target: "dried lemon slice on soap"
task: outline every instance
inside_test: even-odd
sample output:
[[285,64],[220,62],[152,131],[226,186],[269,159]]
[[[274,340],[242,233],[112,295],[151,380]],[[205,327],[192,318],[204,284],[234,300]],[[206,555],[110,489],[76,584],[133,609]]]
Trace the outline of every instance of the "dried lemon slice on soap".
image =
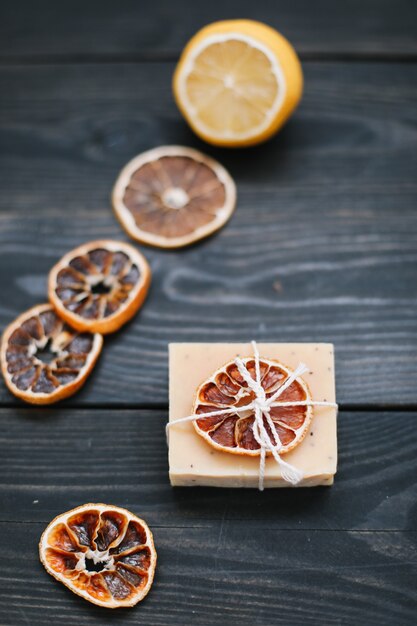
[[200,30],[189,42],[183,51],[175,72],[173,82],[174,95],[179,108],[194,131],[207,142],[218,145],[234,147],[256,144],[269,138],[284,124],[297,105],[302,95],[303,77],[300,62],[291,44],[273,28],[253,20],[232,20],[213,23]]
[[39,546],[40,560],[48,572],[72,591],[90,602],[107,608],[132,607],[144,598],[149,591],[153,581],[157,557],[151,531],[145,522],[124,508],[102,504],[86,504],[58,516],[49,524],[42,535]]
[[76,329],[106,334],[115,331],[132,318],[144,301],[151,281],[151,272],[145,257],[131,245],[121,242],[109,240],[100,240],[87,243],[66,254],[52,269],[49,275],[48,294],[51,302],[61,317]]
[[50,303],[33,307],[18,317],[4,332],[1,345],[1,366],[3,375],[8,388],[16,396],[27,402],[35,404],[49,404],[73,395],[85,382],[93,367],[101,351],[103,340],[101,334],[79,333],[68,326],[59,318]]
[[115,184],[112,199],[115,212],[122,225],[131,237],[141,242],[163,248],[175,248],[185,246],[206,237],[222,227],[230,217],[235,207],[236,199],[236,190],[234,182],[224,167],[214,160],[195,150],[179,146],[162,146],[139,155],[125,166]]
[[[195,420],[193,424],[198,434],[214,447],[229,453],[256,456],[260,454],[260,446],[253,435],[254,411],[249,409],[245,411]],[[193,413],[201,414],[248,405],[255,399],[255,394],[248,386],[241,375],[235,362],[231,361],[217,371],[199,386],[193,408]],[[263,423],[273,445],[276,445],[278,436],[281,446],[278,454],[286,454],[302,441],[309,427],[313,414],[312,406],[288,406],[286,407],[271,407],[270,416],[274,425],[274,433],[264,417]],[[267,399],[273,395],[292,373],[289,368],[276,361],[261,357],[260,362],[261,383]],[[299,377],[291,383],[278,398],[276,402],[303,401],[312,401],[307,384]],[[255,360],[249,357],[242,360],[251,376],[255,381]]]

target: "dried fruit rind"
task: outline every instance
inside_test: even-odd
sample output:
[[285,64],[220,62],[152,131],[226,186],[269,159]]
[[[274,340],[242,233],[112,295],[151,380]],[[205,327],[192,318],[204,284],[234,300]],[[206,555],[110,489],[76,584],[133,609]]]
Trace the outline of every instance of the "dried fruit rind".
[[[257,457],[260,453],[260,447],[253,434],[254,413],[252,409],[203,419],[198,419],[193,422],[196,431],[212,446],[220,450],[230,453]],[[255,399],[255,394],[251,391],[241,375],[234,361],[230,361],[201,384],[197,390],[192,413],[200,414],[247,405]],[[271,407],[270,415],[275,427],[275,433],[271,433],[271,428],[264,417],[264,425],[274,445],[278,436],[282,446],[278,452],[285,455],[302,441],[308,430],[313,414],[312,406],[303,406]],[[260,358],[261,383],[267,398],[271,397],[293,372],[282,363],[270,359]],[[277,402],[301,401],[311,401],[311,396],[307,384],[300,376],[278,397]],[[252,356],[241,359],[255,381],[255,362]]]
[[92,603],[108,608],[132,607],[144,598],[150,590],[153,580],[157,557],[152,534],[146,522],[124,508],[103,504],[85,504],[58,516],[48,525],[41,537],[39,547],[40,560],[48,572],[72,591]]
[[99,333],[77,332],[60,319],[51,305],[48,303],[36,306],[23,313],[6,328],[2,338],[0,359],[2,372],[7,386],[14,395],[32,404],[49,404],[73,395],[85,382],[93,367],[101,351],[103,340]]
[[147,294],[151,279],[151,272],[145,257],[130,244],[111,240],[100,240],[87,243],[67,253],[52,269],[49,275],[48,288],[49,299],[61,317],[69,324],[78,330],[85,330],[107,334],[115,331],[132,318],[142,304]]
[[112,197],[114,210],[121,224],[131,237],[146,244],[164,248],[175,248],[182,247],[208,236],[223,226],[232,214],[236,203],[236,188],[233,180],[225,168],[216,161],[198,151],[182,146],[162,146],[141,154],[128,163],[121,172],[114,186]]

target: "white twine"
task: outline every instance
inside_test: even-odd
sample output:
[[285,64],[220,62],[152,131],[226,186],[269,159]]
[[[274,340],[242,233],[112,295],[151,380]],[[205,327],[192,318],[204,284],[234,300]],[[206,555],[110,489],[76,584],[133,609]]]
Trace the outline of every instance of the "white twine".
[[[300,376],[308,371],[308,367],[301,362],[294,371],[270,398],[266,398],[266,393],[261,384],[260,363],[260,357],[256,342],[252,341],[255,365],[255,379],[253,379],[243,361],[238,357],[234,361],[240,374],[256,397],[251,403],[243,406],[222,409],[201,414],[194,414],[168,422],[166,426],[167,442],[169,430],[173,425],[222,415],[237,414],[251,410],[254,412],[253,435],[260,448],[259,481],[259,490],[264,491],[265,465],[266,452],[269,451],[279,466],[283,480],[293,485],[297,485],[302,479],[304,475],[302,471],[282,459],[279,452],[283,447],[270,415],[270,409],[274,407],[317,406],[326,406],[336,408],[339,406],[335,402],[319,401],[298,401],[276,402],[280,395]],[[270,428],[274,443],[270,438],[264,424],[264,417]]]

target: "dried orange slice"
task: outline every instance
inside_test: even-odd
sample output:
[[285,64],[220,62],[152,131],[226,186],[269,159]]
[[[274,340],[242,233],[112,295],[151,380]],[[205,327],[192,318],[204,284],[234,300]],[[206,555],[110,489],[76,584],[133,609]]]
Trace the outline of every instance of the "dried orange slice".
[[[253,434],[254,414],[252,409],[234,414],[229,413],[204,419],[197,419],[193,423],[198,434],[214,447],[223,451],[236,454],[255,456],[260,454],[260,447]],[[247,405],[253,402],[255,396],[241,375],[235,362],[231,361],[219,369],[199,386],[193,408],[193,413],[200,414]],[[275,433],[272,433],[268,422],[263,418],[264,425],[273,445],[277,444],[276,435],[282,446],[279,451],[280,455],[289,452],[302,441],[309,427],[313,415],[312,406],[292,406],[290,407],[271,407],[270,416],[274,424]],[[261,384],[268,400],[292,373],[290,369],[277,361],[261,358],[260,363]],[[312,401],[307,384],[299,376],[279,397],[276,402],[303,401]],[[253,358],[248,357],[242,360],[251,376],[255,380],[255,362]]]
[[115,212],[121,224],[131,237],[141,242],[163,248],[176,248],[188,245],[210,235],[223,226],[233,213],[236,201],[236,187],[230,175],[218,162],[195,150],[179,146],[163,146],[141,154],[127,164],[120,174],[114,187],[112,199]]
[[48,572],[72,591],[92,603],[108,608],[131,607],[143,599],[149,591],[153,581],[157,557],[152,534],[145,522],[124,508],[102,504],[85,504],[58,516],[49,524],[42,535],[39,546],[40,560]]
[[144,301],[151,281],[151,272],[145,257],[131,245],[122,242],[107,240],[100,240],[87,243],[66,254],[52,269],[49,275],[48,295],[51,302],[61,317],[76,330],[96,332],[107,334],[115,331],[132,318]]
[[101,351],[103,340],[101,334],[78,333],[64,323],[58,316],[50,304],[42,304],[29,309],[8,326],[3,335],[1,346],[1,368],[7,386],[14,395],[30,403],[37,404],[49,404],[73,395],[85,382],[93,367]]

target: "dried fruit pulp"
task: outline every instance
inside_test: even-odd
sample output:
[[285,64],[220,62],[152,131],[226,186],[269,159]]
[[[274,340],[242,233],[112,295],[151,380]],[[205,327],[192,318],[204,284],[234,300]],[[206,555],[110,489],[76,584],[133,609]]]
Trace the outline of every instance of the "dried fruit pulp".
[[116,214],[122,225],[132,237],[145,243],[162,247],[180,247],[194,242],[210,234],[222,226],[229,218],[235,207],[236,193],[235,186],[230,176],[221,165],[197,151],[179,146],[163,146],[139,155],[128,164],[121,173],[115,185],[113,193],[113,204]]
[[[210,445],[227,452],[246,455],[260,455],[260,446],[254,437],[253,426],[255,419],[253,409],[233,414],[226,414],[197,420],[193,422],[197,431]],[[248,386],[241,375],[235,362],[231,361],[223,367],[216,371],[210,379],[203,382],[197,391],[193,412],[199,414],[249,405],[255,398],[255,394]],[[263,424],[273,444],[277,444],[277,436],[282,446],[279,452],[283,454],[291,450],[302,441],[309,426],[312,416],[312,408],[307,406],[277,407],[270,408],[270,416],[274,425],[274,433],[264,416]],[[266,398],[270,398],[287,379],[291,371],[281,363],[261,358],[260,362],[261,384],[265,392]],[[311,399],[307,384],[300,378],[290,384],[278,398],[276,402],[307,401]],[[248,357],[243,360],[251,376],[255,381],[255,362],[253,358]]]
[[146,523],[125,509],[103,504],[87,504],[59,516],[50,523],[42,535],[39,548],[41,560],[48,572],[62,582],[74,592],[93,603],[109,608],[132,606],[144,598],[152,584],[156,563],[156,554],[151,533]]
[[115,331],[135,314],[145,298],[150,282],[150,269],[144,257],[134,248],[128,244],[111,241],[98,241],[85,244],[65,255],[51,271],[49,279],[49,295],[52,303],[63,318],[76,329],[106,333]]
[[50,304],[35,306],[23,314],[8,327],[3,335],[1,353],[2,370],[8,388],[17,396],[31,403],[44,404],[54,402],[73,394],[85,381],[101,351],[102,337],[98,334],[76,332],[60,319]]

